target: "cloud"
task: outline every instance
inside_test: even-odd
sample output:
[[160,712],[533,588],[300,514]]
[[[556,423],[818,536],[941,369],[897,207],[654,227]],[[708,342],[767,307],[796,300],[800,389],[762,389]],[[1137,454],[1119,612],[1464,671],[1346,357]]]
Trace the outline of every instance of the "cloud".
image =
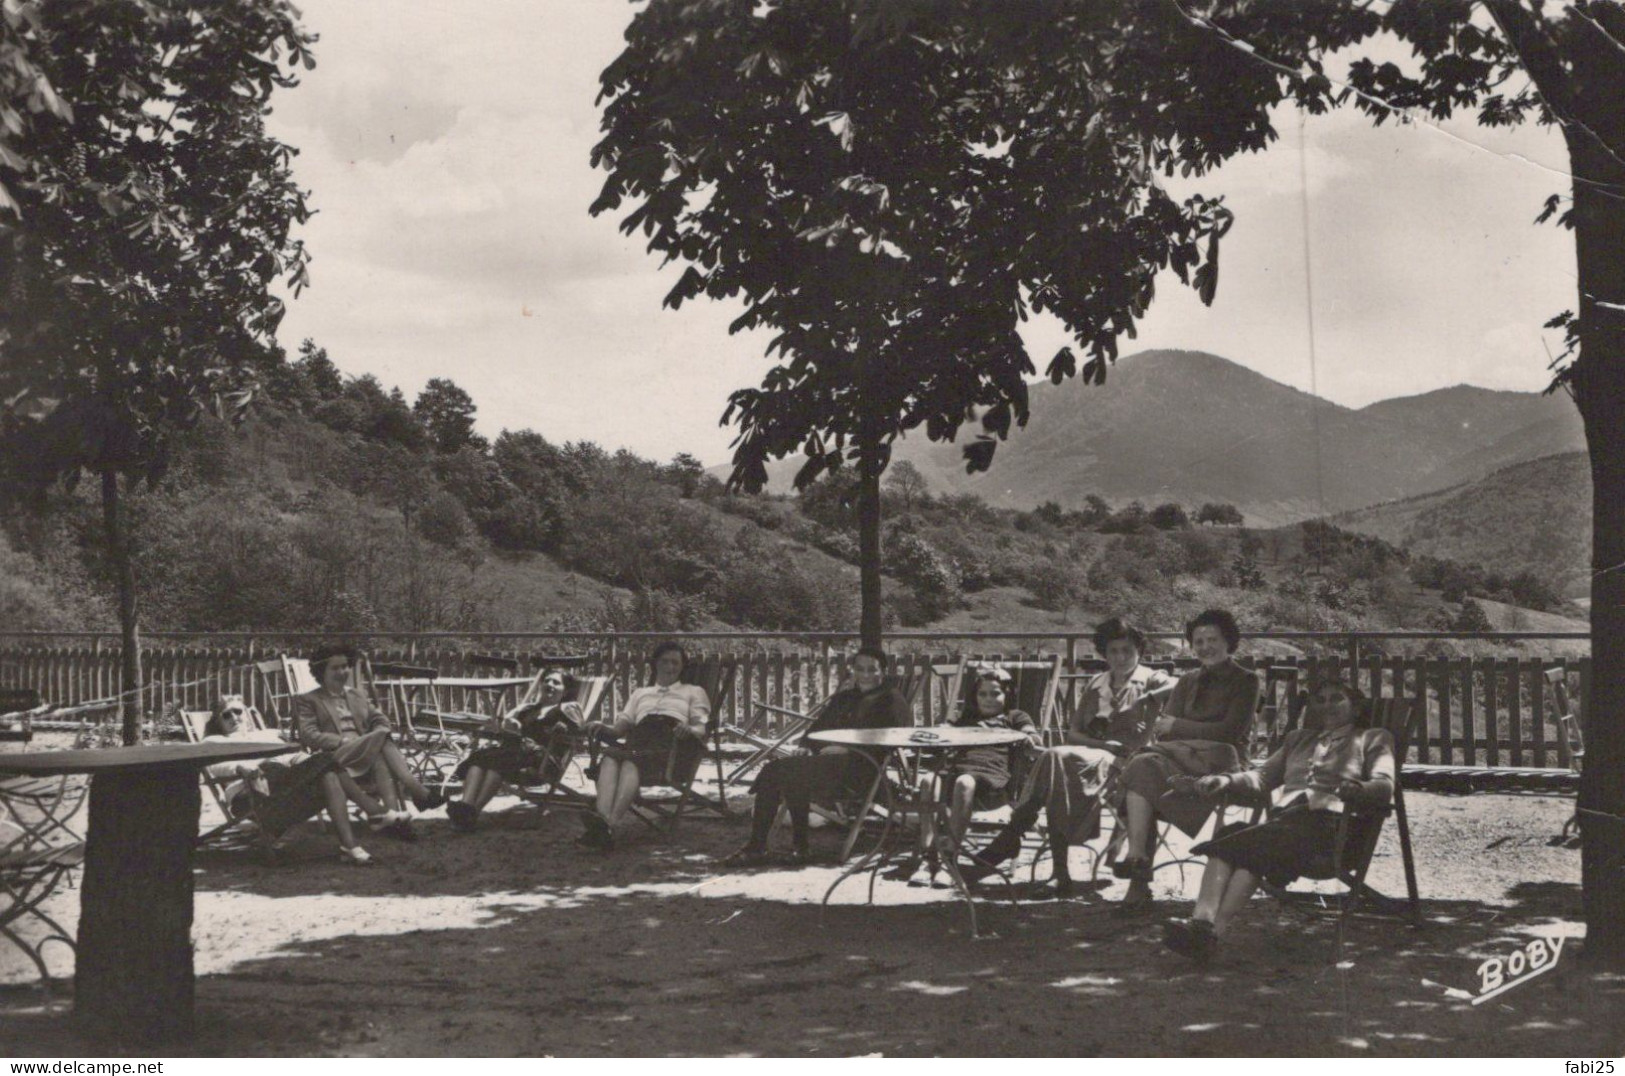
[[[619,50],[634,7],[605,0],[483,0],[478,6],[419,0],[306,0],[307,24],[322,34],[316,71],[276,99],[271,129],[302,149],[295,171],[320,211],[303,232],[315,257],[313,289],[292,305],[283,332],[285,347],[311,335],[350,373],[372,372],[413,394],[431,376],[451,376],[475,397],[483,432],[528,425],[555,439],[589,439],[659,457],[690,450],[709,462],[725,459],[733,432],[716,427],[729,391],[761,381],[766,334],[727,335],[734,304],[691,303],[675,314],[660,307],[678,272],[617,231],[615,220],[586,215],[603,179],[588,163],[598,133],[597,76]],[[1459,118],[1445,135],[1418,125],[1376,127],[1350,109],[1305,119],[1283,108],[1276,143],[1197,179],[1168,181],[1173,193],[1223,194],[1238,220],[1223,246],[1218,301],[1209,309],[1167,273],[1139,338],[1122,347],[1188,347],[1215,352],[1351,406],[1462,382],[1538,390],[1546,379],[1538,325],[1573,301],[1572,235],[1530,225],[1542,199],[1561,184],[1548,169],[1564,158],[1560,137],[1548,130],[1484,131]],[[1066,338],[1057,324],[1038,320],[1024,333],[1040,369]],[[1303,225],[1303,174],[1307,173],[1309,230]]]

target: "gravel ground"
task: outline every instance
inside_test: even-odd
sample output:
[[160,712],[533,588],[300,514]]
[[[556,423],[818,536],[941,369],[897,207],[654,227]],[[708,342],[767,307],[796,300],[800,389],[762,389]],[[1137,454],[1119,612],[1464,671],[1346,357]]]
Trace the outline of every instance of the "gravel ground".
[[[318,826],[303,826],[275,868],[242,853],[200,854],[195,921],[200,1054],[911,1055],[1619,1055],[1625,1045],[1625,980],[1589,972],[1579,959],[1579,852],[1550,843],[1572,808],[1572,799],[1484,795],[1462,798],[1409,796],[1425,920],[1420,928],[1362,915],[1347,924],[1260,895],[1214,965],[1200,970],[1160,947],[1157,921],[1123,922],[1110,913],[1123,883],[1066,903],[979,903],[985,937],[971,938],[965,907],[943,891],[881,880],[868,907],[864,885],[852,880],[821,910],[835,868],[721,870],[715,861],[742,841],[744,820],[687,819],[674,839],[633,831],[613,854],[584,853],[573,846],[576,819],[499,799],[476,835],[453,834],[439,811],[420,822],[420,843],[367,842],[380,862],[368,869],[340,865]],[[0,954],[0,1054],[82,1054],[64,990],[41,990],[31,967],[8,946]],[[1569,939],[1557,969],[1475,1007],[1479,963],[1527,944],[1535,935]],[[1160,871],[1161,915],[1187,913],[1198,872]],[[1404,892],[1397,842],[1390,825],[1370,877],[1379,890]],[[71,927],[78,892],[57,896],[52,906]],[[53,947],[53,971],[72,972],[66,949]],[[822,830],[815,849],[832,855],[838,835]]]

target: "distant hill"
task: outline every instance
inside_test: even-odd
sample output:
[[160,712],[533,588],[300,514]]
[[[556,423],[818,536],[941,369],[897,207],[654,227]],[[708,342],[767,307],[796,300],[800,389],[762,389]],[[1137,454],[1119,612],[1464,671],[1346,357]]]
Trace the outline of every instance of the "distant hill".
[[1433,493],[1333,516],[1330,521],[1339,527],[1381,538],[1410,551],[1471,563],[1508,575],[1527,570],[1545,577],[1569,597],[1587,594],[1590,556],[1591,490],[1588,459],[1584,452],[1567,452],[1508,466],[1478,480]]
[[[894,457],[914,462],[937,492],[974,492],[998,507],[1031,508],[1048,499],[1079,508],[1090,493],[1114,502],[1228,502],[1240,507],[1250,524],[1276,525],[1421,494],[1482,477],[1499,466],[1584,446],[1580,422],[1572,403],[1558,398],[1461,386],[1351,409],[1312,396],[1213,354],[1185,351],[1145,351],[1122,359],[1111,369],[1106,385],[1033,385],[1030,423],[999,448],[991,473],[966,476],[959,445],[933,444],[919,435],[898,444]],[[771,469],[773,491],[786,491],[799,461],[792,458]],[[961,431],[962,442],[979,432],[974,426]]]

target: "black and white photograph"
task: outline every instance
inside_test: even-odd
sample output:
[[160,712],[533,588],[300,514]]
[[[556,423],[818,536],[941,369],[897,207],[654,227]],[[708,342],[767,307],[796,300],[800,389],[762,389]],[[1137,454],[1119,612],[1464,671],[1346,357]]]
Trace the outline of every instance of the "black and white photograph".
[[1608,1076],[1625,1053],[1625,0],[0,0],[0,1060],[8,1075],[217,1073],[218,1060],[498,1058],[1135,1058],[1542,1059],[1530,1072]]

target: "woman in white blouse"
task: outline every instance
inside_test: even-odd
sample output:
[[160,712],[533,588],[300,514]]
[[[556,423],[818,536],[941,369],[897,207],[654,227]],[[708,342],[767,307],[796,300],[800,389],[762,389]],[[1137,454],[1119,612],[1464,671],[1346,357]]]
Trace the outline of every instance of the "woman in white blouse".
[[585,830],[578,842],[584,846],[608,850],[614,846],[613,830],[627,815],[642,783],[681,784],[701,759],[711,700],[702,687],[679,682],[687,662],[686,652],[675,641],[657,645],[650,660],[655,682],[632,692],[610,726],[596,722],[595,734],[605,741],[596,782],[597,794],[596,811],[583,814]]

